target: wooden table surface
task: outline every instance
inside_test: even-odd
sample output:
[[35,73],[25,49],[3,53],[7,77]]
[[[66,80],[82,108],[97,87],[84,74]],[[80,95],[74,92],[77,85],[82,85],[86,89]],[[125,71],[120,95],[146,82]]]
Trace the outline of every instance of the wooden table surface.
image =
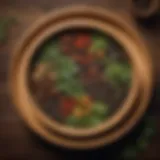
[[[129,0],[56,0],[0,0],[0,18],[11,17],[15,17],[17,23],[12,26],[8,31],[8,37],[7,42],[0,46],[0,160],[28,160],[26,159],[35,160],[56,160],[77,159],[107,159],[107,156],[103,150],[103,158],[100,151],[92,151],[88,153],[82,152],[66,151],[53,146],[48,145],[42,141],[33,134],[30,131],[25,125],[15,110],[13,105],[9,97],[9,91],[7,85],[7,80],[9,61],[11,57],[12,53],[12,49],[19,39],[19,38],[28,27],[37,19],[44,14],[55,8],[64,6],[72,4],[87,4],[98,5],[102,6],[107,9],[111,9],[124,15],[130,15],[129,8]],[[152,160],[156,158],[160,160],[160,139],[159,135],[160,131],[160,127],[159,123],[160,117],[160,101],[158,96],[160,96],[160,31],[160,16],[157,21],[154,21],[152,25],[147,25],[137,24],[137,28],[142,34],[151,52],[150,53],[154,63],[155,69],[155,88],[153,92],[153,97],[150,105],[157,120],[158,127],[157,132],[147,150],[141,155],[139,159]]]

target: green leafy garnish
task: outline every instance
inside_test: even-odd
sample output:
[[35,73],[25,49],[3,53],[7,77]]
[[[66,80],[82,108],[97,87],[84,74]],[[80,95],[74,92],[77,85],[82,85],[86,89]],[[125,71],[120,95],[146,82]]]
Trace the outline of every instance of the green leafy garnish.
[[94,35],[93,38],[92,44],[90,49],[91,53],[94,53],[98,51],[106,51],[104,50],[108,47],[108,43],[106,38],[102,36],[96,35]]
[[47,45],[43,48],[42,53],[40,57],[40,61],[43,62],[55,62],[56,60],[56,59],[60,58],[60,54],[61,54],[60,50],[56,44],[52,44],[52,43]]
[[76,77],[76,75],[78,71],[78,66],[73,60],[66,56],[62,54],[56,42],[55,43],[51,43],[45,46],[42,52],[43,53],[40,59],[42,61],[40,62],[50,63],[53,67],[50,69],[54,72],[56,72],[56,86],[57,90],[69,95],[73,97],[84,94],[84,90],[80,82]]
[[60,79],[62,80],[58,80],[56,84],[56,86],[57,90],[58,90],[65,93],[70,96],[74,97],[78,97],[84,95],[84,91],[83,88],[78,80],[74,79],[68,80],[70,79]]
[[106,67],[105,72],[106,79],[107,77],[111,84],[112,84],[116,86],[123,84],[128,84],[130,82],[131,78],[131,70],[129,66],[124,64],[113,62],[115,63],[111,63]]
[[75,126],[78,124],[78,120],[79,120],[76,116],[70,115],[72,116],[68,116],[66,120],[66,124],[67,124],[74,127]]
[[93,115],[97,116],[103,119],[107,114],[108,113],[108,109],[109,109],[107,105],[106,107],[106,103],[104,106],[104,104],[99,102],[95,102],[92,106],[92,111]]
[[88,116],[79,117],[73,116],[69,116],[67,119],[67,124],[73,127],[93,127],[99,124],[103,120],[99,119],[99,117],[97,117],[90,115]]
[[80,82],[76,76],[76,75],[78,71],[78,67],[76,63],[72,60],[67,57],[63,57],[59,62],[57,65],[56,69],[57,75],[57,81],[56,85],[57,89],[58,90],[67,94],[73,97],[77,96],[82,95],[84,94],[84,90]]
[[148,139],[144,138],[139,138],[137,142],[138,146],[139,151],[140,150],[144,150],[149,144],[149,143]]
[[145,150],[148,146],[155,132],[155,124],[152,118],[153,117],[147,117],[145,120],[145,124],[140,136],[138,138],[135,144],[131,143],[133,144],[130,144],[130,146],[127,146],[122,154],[123,159],[127,159],[125,160],[131,159],[135,159],[136,157],[136,153],[144,151],[144,148]]
[[108,109],[105,105],[98,102],[95,102],[92,106],[92,108],[89,114],[85,116],[79,117],[73,116],[69,116],[67,119],[67,124],[74,127],[93,127],[99,124],[103,121],[105,120],[107,113]]

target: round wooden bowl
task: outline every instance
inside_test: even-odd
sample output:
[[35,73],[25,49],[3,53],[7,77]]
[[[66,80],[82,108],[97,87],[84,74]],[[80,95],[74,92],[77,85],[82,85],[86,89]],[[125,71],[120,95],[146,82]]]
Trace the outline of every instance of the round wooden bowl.
[[[111,12],[98,7],[78,6],[72,6],[74,7],[65,8],[52,12],[45,16],[35,23],[35,25],[28,30],[18,45],[16,46],[15,53],[12,59],[9,79],[10,83],[12,97],[16,106],[26,123],[39,135],[51,142],[65,147],[77,149],[86,149],[98,147],[109,144],[117,140],[123,136],[138,122],[145,112],[151,95],[153,74],[152,69],[152,61],[151,61],[147,50],[143,41],[135,30],[129,25],[119,16]],[[30,91],[28,83],[28,73],[32,58],[37,48],[41,46],[45,40],[54,35],[67,29],[75,29],[80,28],[95,29],[101,31],[106,34],[109,35],[115,39],[124,47],[132,65],[132,83],[128,95],[118,111],[113,116],[96,127],[87,129],[78,129],[67,127],[51,119],[39,109],[38,105],[34,100]]]
[[145,19],[151,17],[159,12],[160,6],[160,1],[158,0],[130,0],[130,2],[131,10],[134,16],[138,18]]

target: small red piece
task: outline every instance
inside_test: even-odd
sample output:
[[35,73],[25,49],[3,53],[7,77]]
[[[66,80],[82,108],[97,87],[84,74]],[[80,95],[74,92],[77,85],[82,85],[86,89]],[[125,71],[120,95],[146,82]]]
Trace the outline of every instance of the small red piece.
[[71,114],[75,105],[76,105],[76,101],[72,98],[64,97],[61,99],[60,106],[60,110],[62,115],[66,117],[67,116]]
[[75,47],[79,48],[77,49],[82,49],[88,47],[90,45],[91,41],[91,39],[89,35],[78,35],[74,43]]
[[82,58],[84,59],[80,62],[83,64],[88,64],[92,62],[93,61],[93,57],[90,55],[86,55]]

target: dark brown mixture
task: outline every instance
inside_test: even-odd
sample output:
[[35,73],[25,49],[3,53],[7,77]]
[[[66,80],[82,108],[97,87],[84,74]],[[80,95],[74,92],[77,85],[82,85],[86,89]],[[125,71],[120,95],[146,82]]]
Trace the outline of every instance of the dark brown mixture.
[[93,127],[102,122],[115,113],[127,95],[131,79],[131,68],[126,57],[125,52],[122,47],[111,38],[96,31],[80,30],[76,31],[67,31],[57,35],[46,42],[37,52],[33,60],[33,63],[31,69],[30,87],[35,99],[40,105],[42,110],[52,118],[61,123],[74,127]]

